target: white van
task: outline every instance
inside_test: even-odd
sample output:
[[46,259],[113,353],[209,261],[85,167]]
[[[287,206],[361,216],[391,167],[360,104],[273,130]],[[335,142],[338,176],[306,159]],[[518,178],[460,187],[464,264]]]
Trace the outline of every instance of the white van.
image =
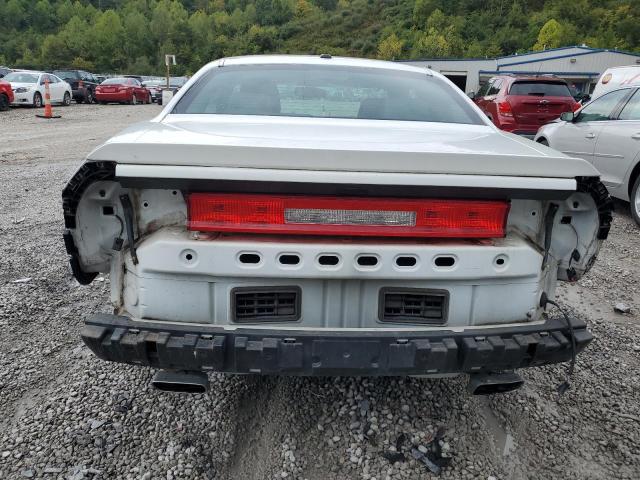
[[640,84],[640,65],[631,65],[627,66],[613,67],[606,70],[600,77],[591,96],[592,98],[596,98],[609,91],[620,87],[625,86]]

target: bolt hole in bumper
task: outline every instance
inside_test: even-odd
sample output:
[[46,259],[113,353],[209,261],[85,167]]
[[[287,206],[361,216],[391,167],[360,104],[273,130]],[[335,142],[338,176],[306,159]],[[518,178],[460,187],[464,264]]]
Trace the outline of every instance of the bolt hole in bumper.
[[[561,320],[552,318],[540,323],[505,327],[452,330],[444,328],[419,331],[375,330],[353,331],[292,330],[273,328],[228,328],[215,326],[164,324],[160,322],[136,321],[128,317],[96,313],[87,320],[80,336],[86,344],[100,359],[173,370],[212,371],[244,374],[248,373],[302,375],[436,375],[441,374],[494,372],[568,361],[571,356],[570,335],[567,325]],[[582,320],[572,319],[577,352],[581,352],[593,338]]]

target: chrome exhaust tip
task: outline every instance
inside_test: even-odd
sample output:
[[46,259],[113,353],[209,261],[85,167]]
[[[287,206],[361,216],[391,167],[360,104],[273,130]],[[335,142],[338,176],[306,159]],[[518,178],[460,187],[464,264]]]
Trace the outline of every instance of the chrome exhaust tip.
[[168,371],[162,370],[157,372],[152,380],[153,387],[164,392],[173,392],[198,394],[205,393],[209,387],[209,383],[207,374],[203,372],[175,371]]
[[489,395],[513,391],[519,388],[524,384],[524,380],[516,372],[503,372],[499,373],[486,373],[470,374],[467,389],[470,394],[475,395]]

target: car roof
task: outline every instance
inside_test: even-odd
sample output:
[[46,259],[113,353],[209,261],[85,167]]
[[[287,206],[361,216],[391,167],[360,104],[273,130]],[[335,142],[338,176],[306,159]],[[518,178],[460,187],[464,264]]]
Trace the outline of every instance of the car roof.
[[515,75],[505,74],[503,75],[497,75],[492,78],[498,78],[511,80],[513,82],[519,81],[536,82],[543,82],[564,83],[566,84],[567,82],[561,78],[553,76],[545,76],[523,75]]
[[322,55],[308,56],[310,55],[247,55],[249,56],[227,57],[211,63],[221,65],[259,65],[270,64],[293,65],[322,65],[345,66],[368,68],[373,68],[422,73],[433,73],[430,69],[393,62],[388,61],[336,56]]

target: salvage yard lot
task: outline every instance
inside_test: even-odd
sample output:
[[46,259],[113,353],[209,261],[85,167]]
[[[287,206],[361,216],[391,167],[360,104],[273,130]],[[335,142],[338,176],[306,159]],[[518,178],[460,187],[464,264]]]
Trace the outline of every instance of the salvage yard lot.
[[[580,283],[560,287],[561,302],[586,319],[596,339],[578,359],[572,388],[559,400],[555,388],[565,373],[565,365],[522,371],[527,384],[516,392],[490,398],[467,397],[464,379],[271,378],[213,375],[210,393],[193,397],[158,393],[150,388],[151,370],[99,361],[83,346],[78,336],[84,315],[104,309],[109,293],[109,278],[102,276],[89,287],[80,287],[70,274],[62,240],[61,190],[84,156],[94,147],[129,124],[150,118],[160,112],[157,105],[120,106],[76,105],[55,110],[64,118],[48,121],[35,118],[33,109],[17,109],[0,113],[0,206],[0,479],[39,478],[145,478],[262,479],[273,478],[342,479],[431,478],[425,467],[411,459],[409,444],[426,445],[440,426],[444,432],[444,449],[453,459],[440,478],[555,479],[640,478],[640,231],[629,217],[628,206],[619,203],[611,234],[593,270]],[[406,459],[393,465],[380,454],[388,451],[404,433]],[[613,306],[621,301],[631,307],[631,314],[614,313]]]

